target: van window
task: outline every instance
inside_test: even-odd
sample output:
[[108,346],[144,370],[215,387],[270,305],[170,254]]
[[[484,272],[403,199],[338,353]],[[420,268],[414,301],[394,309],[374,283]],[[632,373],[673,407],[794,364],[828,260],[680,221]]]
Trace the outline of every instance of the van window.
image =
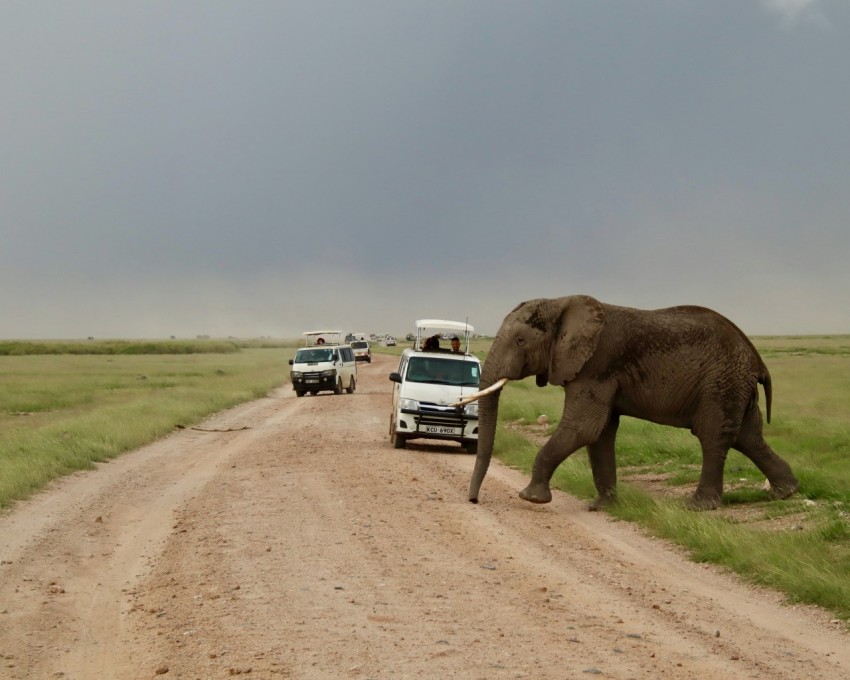
[[459,361],[434,357],[411,357],[407,367],[406,380],[413,382],[475,387],[479,385],[479,363],[471,361]]
[[350,347],[341,348],[344,363],[345,362],[350,362],[355,360],[354,357],[353,351]]
[[310,348],[308,349],[301,349],[296,352],[295,363],[313,363],[331,361],[332,350],[319,348]]

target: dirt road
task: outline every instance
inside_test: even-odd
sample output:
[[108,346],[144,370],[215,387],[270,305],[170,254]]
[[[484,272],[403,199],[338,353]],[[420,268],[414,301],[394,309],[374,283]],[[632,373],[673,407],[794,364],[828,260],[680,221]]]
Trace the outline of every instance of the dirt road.
[[391,358],[377,354],[373,364],[360,366],[356,393],[298,398],[288,389],[213,417],[198,429],[185,429],[95,470],[65,479],[0,518],[0,678],[19,679],[257,678],[483,678],[707,678],[836,679],[850,677],[850,640],[825,612],[783,605],[780,597],[745,586],[712,568],[691,564],[670,549],[558,492],[552,505],[534,506],[517,499],[523,476],[493,462],[478,506],[465,501],[473,458],[452,445],[415,445],[397,452],[388,443]]

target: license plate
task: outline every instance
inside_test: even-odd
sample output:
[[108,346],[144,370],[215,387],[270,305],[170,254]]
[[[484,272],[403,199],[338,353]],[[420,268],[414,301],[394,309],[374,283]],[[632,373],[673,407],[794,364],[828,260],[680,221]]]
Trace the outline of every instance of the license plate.
[[456,435],[460,434],[460,428],[456,428],[444,426],[432,426],[428,425],[423,428],[426,433],[434,434],[449,435]]
[[309,384],[313,383],[314,384],[318,384],[320,380],[316,379],[307,379],[305,382]]

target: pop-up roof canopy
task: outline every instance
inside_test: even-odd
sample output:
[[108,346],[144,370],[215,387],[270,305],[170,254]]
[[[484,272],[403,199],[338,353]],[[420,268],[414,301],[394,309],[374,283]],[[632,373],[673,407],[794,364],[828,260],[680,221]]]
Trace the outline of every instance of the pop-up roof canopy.
[[436,334],[451,334],[463,337],[465,353],[469,351],[469,341],[475,329],[466,322],[436,319],[421,319],[416,321],[417,336],[414,349],[422,349],[425,339],[430,336]]
[[342,336],[342,331],[338,330],[318,330],[316,331],[307,331],[303,333],[306,339],[306,346],[313,346],[319,344],[340,344]]

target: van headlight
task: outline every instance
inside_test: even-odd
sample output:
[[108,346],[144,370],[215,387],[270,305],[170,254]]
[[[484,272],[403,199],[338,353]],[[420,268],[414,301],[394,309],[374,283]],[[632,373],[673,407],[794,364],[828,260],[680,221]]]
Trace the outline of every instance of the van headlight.
[[291,371],[291,379],[294,380],[301,380],[303,376],[301,371]]
[[401,398],[399,402],[400,408],[404,410],[410,410],[419,411],[419,404],[417,400],[406,398]]
[[464,408],[464,413],[469,416],[473,416],[478,417],[478,401],[466,405]]
[[321,377],[330,378],[335,377],[337,373],[336,369],[329,369],[321,372]]

